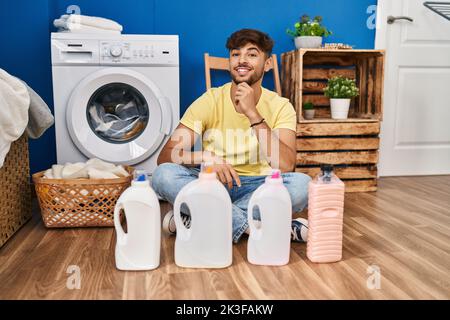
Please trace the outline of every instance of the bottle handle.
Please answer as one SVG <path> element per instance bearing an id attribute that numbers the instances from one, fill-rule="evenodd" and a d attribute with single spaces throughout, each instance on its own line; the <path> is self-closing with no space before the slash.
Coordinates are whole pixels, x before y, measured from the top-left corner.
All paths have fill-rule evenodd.
<path id="1" fill-rule="evenodd" d="M 114 210 L 114 214 L 113 221 L 114 219 L 114 224 L 116 231 L 118 242 L 122 245 L 124 245 L 126 241 L 126 234 L 124 231 L 120 222 L 120 210 L 123 209 L 124 209 L 123 203 L 117 203 Z"/>
<path id="2" fill-rule="evenodd" d="M 258 229 L 255 225 L 254 223 L 253 214 L 253 210 L 255 206 L 255 204 L 253 198 L 254 197 L 252 197 L 249 202 L 247 210 L 247 215 L 248 223 L 250 231 L 250 235 L 256 240 L 257 240 L 261 239 L 262 235 L 262 227 Z"/>
<path id="3" fill-rule="evenodd" d="M 181 191 L 177 196 L 174 203 L 173 207 L 174 217 L 177 232 L 177 236 L 180 240 L 187 241 L 190 237 L 190 229 L 187 229 L 182 221 L 181 216 L 181 203 L 185 203 L 184 198 L 184 193 Z"/>

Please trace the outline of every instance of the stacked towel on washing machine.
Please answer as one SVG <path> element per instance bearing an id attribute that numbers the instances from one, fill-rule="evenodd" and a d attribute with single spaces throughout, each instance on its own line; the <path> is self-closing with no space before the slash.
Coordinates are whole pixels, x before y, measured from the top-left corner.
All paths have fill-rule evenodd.
<path id="1" fill-rule="evenodd" d="M 74 14 L 69 15 L 62 15 L 59 19 L 55 19 L 53 23 L 59 32 L 87 33 L 103 33 L 120 34 L 123 29 L 122 25 L 112 20 L 104 18 L 89 16 Z"/>

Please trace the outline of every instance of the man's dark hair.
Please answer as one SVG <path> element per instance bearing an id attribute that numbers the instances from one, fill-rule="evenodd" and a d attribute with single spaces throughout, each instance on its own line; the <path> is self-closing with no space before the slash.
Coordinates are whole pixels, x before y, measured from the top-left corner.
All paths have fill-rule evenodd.
<path id="1" fill-rule="evenodd" d="M 242 29 L 235 32 L 227 39 L 226 48 L 230 51 L 234 49 L 238 49 L 244 46 L 249 43 L 255 44 L 259 48 L 266 54 L 266 58 L 270 57 L 272 53 L 272 49 L 274 44 L 274 42 L 269 35 L 258 30 L 252 29 Z"/>

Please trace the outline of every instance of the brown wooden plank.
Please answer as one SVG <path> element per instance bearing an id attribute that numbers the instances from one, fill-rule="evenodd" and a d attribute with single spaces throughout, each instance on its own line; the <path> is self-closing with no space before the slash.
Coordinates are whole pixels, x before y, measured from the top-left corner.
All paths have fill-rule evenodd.
<path id="1" fill-rule="evenodd" d="M 287 63 L 287 55 L 283 53 L 282 55 L 281 53 L 281 82 L 282 92 L 282 96 L 285 97 L 289 98 L 289 97 L 286 91 L 287 86 L 288 78 L 287 76 L 291 68 L 290 67 Z"/>
<path id="2" fill-rule="evenodd" d="M 314 106 L 329 106 L 330 104 L 330 99 L 322 94 L 320 95 L 303 95 L 303 103 L 305 103 L 310 102 L 314 104 Z"/>
<path id="3" fill-rule="evenodd" d="M 326 80 L 336 76 L 341 76 L 353 79 L 355 79 L 356 75 L 355 69 L 337 69 L 333 68 L 329 69 L 319 68 L 308 68 L 303 70 L 303 79 L 306 80 L 316 80 L 320 79 L 322 80 Z"/>
<path id="4" fill-rule="evenodd" d="M 219 57 L 209 56 L 209 64 L 212 68 L 216 69 L 225 70 L 229 70 L 229 63 L 228 58 Z"/>
<path id="5" fill-rule="evenodd" d="M 330 55 L 326 56 L 314 54 L 305 54 L 304 59 L 304 65 L 327 65 L 334 66 L 352 66 L 356 64 L 355 58 L 353 55 L 339 56 Z"/>
<path id="6" fill-rule="evenodd" d="M 348 118 L 344 120 L 337 120 L 329 118 L 325 119 L 315 118 L 311 120 L 304 120 L 299 123 L 377 123 L 380 121 L 376 119 L 351 118 Z"/>
<path id="7" fill-rule="evenodd" d="M 362 58 L 359 62 L 358 67 L 358 72 L 359 74 L 357 84 L 359 88 L 358 104 L 357 105 L 355 111 L 359 114 L 366 114 L 365 110 L 367 109 L 367 60 L 363 59 Z"/>
<path id="8" fill-rule="evenodd" d="M 279 75 L 279 71 L 277 57 L 275 54 L 272 54 L 272 68 L 274 83 L 274 87 L 277 94 L 282 95 L 281 89 L 281 85 Z"/>
<path id="9" fill-rule="evenodd" d="M 205 72 L 205 76 L 206 90 L 209 90 L 211 87 L 211 82 L 210 67 L 210 63 L 209 54 L 207 53 L 204 54 Z"/>
<path id="10" fill-rule="evenodd" d="M 327 86 L 327 82 L 311 81 L 304 81 L 302 86 L 303 90 L 303 93 L 323 93 L 323 89 Z"/>
<path id="11" fill-rule="evenodd" d="M 375 150 L 379 148 L 379 137 L 368 138 L 364 137 L 365 138 L 354 137 L 356 138 L 298 138 L 296 144 L 297 142 L 297 151 L 310 151 L 333 150 Z"/>
<path id="12" fill-rule="evenodd" d="M 363 122 L 357 123 L 348 121 L 350 122 L 338 122 L 308 123 L 304 122 L 297 124 L 297 136 L 327 136 L 350 135 L 372 135 L 379 134 L 380 130 L 380 122 Z"/>
<path id="13" fill-rule="evenodd" d="M 364 109 L 364 114 L 373 114 L 375 113 L 374 102 L 374 78 L 376 75 L 375 65 L 375 61 L 373 57 L 368 59 L 367 68 L 367 103 L 365 111 Z"/>
<path id="14" fill-rule="evenodd" d="M 360 192 L 372 192 L 377 191 L 377 179 L 368 179 L 366 180 L 344 180 L 345 186 L 345 190 L 347 193 Z"/>
<path id="15" fill-rule="evenodd" d="M 377 178 L 377 167 L 372 165 L 367 166 L 361 166 L 341 168 L 334 168 L 335 174 L 341 179 L 354 179 L 373 178 Z M 320 167 L 297 167 L 296 172 L 304 173 L 312 177 L 317 176 L 321 171 Z"/>
<path id="16" fill-rule="evenodd" d="M 341 164 L 376 164 L 378 161 L 378 151 L 350 151 L 348 152 L 297 152 L 297 156 L 296 165 L 332 164 L 334 165 Z"/>
<path id="17" fill-rule="evenodd" d="M 381 120 L 382 119 L 383 109 L 383 97 L 384 75 L 384 55 L 379 57 L 376 60 L 376 66 L 375 91 L 375 114 L 377 118 Z"/>
<path id="18" fill-rule="evenodd" d="M 315 106 L 315 113 L 314 118 L 319 119 L 331 119 L 331 111 L 329 106 Z"/>
<path id="19" fill-rule="evenodd" d="M 361 56 L 365 55 L 368 56 L 378 56 L 385 53 L 385 50 L 362 49 L 349 49 L 349 50 L 321 48 L 303 48 L 297 50 L 300 51 L 304 53 L 304 54 L 309 53 L 318 56 L 322 55 L 331 56 L 329 55 L 342 56 L 352 55 Z"/>
<path id="20" fill-rule="evenodd" d="M 303 97 L 302 87 L 301 85 L 303 81 L 303 53 L 299 51 L 295 56 L 295 82 L 294 88 L 295 92 L 295 106 L 297 113 L 297 119 L 300 120 L 302 119 L 302 110 L 303 100 L 302 95 Z"/>

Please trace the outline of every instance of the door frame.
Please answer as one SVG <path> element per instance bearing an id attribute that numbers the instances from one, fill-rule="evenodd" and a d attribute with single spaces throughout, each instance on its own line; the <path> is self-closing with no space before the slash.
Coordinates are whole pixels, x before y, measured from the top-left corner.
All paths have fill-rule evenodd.
<path id="1" fill-rule="evenodd" d="M 391 0 L 377 0 L 377 9 L 376 13 L 377 15 L 376 19 L 375 40 L 375 49 L 386 49 L 387 41 L 387 16 L 388 16 L 387 12 L 389 12 L 392 7 L 393 1 Z"/>

